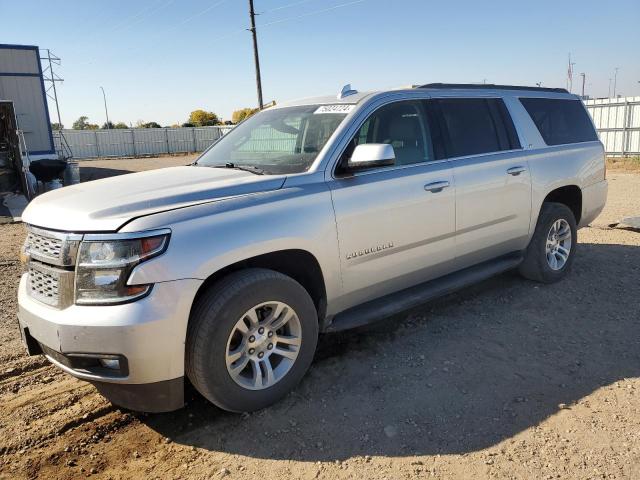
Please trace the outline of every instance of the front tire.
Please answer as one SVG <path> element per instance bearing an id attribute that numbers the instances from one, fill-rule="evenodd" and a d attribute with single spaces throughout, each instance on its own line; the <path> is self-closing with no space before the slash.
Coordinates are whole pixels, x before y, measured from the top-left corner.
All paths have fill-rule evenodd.
<path id="1" fill-rule="evenodd" d="M 524 260 L 519 267 L 519 273 L 526 278 L 543 283 L 554 283 L 564 278 L 569 271 L 574 259 L 577 242 L 577 229 L 576 222 L 573 212 L 564 204 L 548 202 L 542 205 L 535 231 L 526 251 Z"/>
<path id="2" fill-rule="evenodd" d="M 271 405 L 292 390 L 302 378 L 311 364 L 317 344 L 318 322 L 316 309 L 308 293 L 298 282 L 283 274 L 265 269 L 248 269 L 233 273 L 217 282 L 201 295 L 193 309 L 187 334 L 186 355 L 186 374 L 193 385 L 204 397 L 222 409 L 234 412 L 249 412 Z"/>

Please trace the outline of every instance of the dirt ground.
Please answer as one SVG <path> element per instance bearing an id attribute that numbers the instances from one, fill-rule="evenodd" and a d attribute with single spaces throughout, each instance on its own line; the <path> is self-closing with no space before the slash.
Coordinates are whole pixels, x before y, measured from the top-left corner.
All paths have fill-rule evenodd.
<path id="1" fill-rule="evenodd" d="M 65 479 L 91 477 L 107 479 L 134 478 L 326 479 L 489 478 L 512 479 L 640 479 L 640 232 L 607 226 L 626 216 L 640 215 L 640 174 L 609 171 L 610 195 L 606 209 L 591 227 L 579 231 L 580 243 L 573 271 L 562 283 L 546 286 L 526 281 L 511 273 L 500 276 L 362 331 L 323 336 L 312 368 L 299 387 L 279 404 L 251 415 L 228 414 L 213 407 L 191 391 L 187 407 L 171 414 L 153 415 L 131 414 L 109 404 L 89 385 L 56 370 L 40 357 L 25 357 L 16 326 L 16 289 L 21 271 L 17 253 L 25 232 L 21 224 L 0 225 L 0 479 L 27 478 Z M 83 175 L 101 176 L 99 169 L 127 170 L 190 162 L 188 157 L 174 157 L 156 162 L 150 159 L 82 162 Z"/>

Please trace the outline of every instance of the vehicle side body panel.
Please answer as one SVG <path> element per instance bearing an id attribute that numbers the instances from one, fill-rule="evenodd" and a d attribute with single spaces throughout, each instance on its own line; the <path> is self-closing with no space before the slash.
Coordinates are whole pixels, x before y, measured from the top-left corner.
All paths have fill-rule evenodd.
<path id="1" fill-rule="evenodd" d="M 336 309 L 340 310 L 442 275 L 453 268 L 455 238 L 455 188 L 453 175 L 448 162 L 440 161 L 359 174 L 351 177 L 333 179 L 330 183 L 338 233 L 344 297 Z M 450 185 L 439 192 L 427 192 L 424 186 L 440 181 L 447 181 Z"/>

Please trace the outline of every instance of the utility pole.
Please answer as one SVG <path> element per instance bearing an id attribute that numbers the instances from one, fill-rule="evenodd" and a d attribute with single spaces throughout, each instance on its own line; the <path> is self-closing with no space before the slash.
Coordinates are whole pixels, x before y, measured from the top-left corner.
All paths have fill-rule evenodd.
<path id="1" fill-rule="evenodd" d="M 611 98 L 611 94 L 612 80 L 610 77 L 609 79 L 608 94 L 608 98 Z"/>
<path id="2" fill-rule="evenodd" d="M 249 30 L 252 34 L 254 55 L 255 68 L 256 74 L 256 80 L 258 100 L 260 110 L 264 108 L 263 101 L 261 79 L 259 59 L 257 37 L 255 22 L 255 13 L 254 9 L 253 0 L 249 0 L 249 8 L 250 22 L 251 26 Z"/>
<path id="3" fill-rule="evenodd" d="M 106 119 L 106 125 L 107 129 L 110 129 L 110 124 L 109 120 L 107 107 L 106 96 L 104 88 L 102 86 L 98 87 L 102 90 L 104 103 Z"/>
<path id="4" fill-rule="evenodd" d="M 619 68 L 620 67 L 616 67 L 614 70 L 614 80 L 613 95 L 614 99 L 616 97 L 617 89 L 617 76 Z"/>
<path id="5" fill-rule="evenodd" d="M 585 73 L 581 73 L 580 75 L 582 78 L 582 93 L 581 95 L 584 101 L 585 98 L 585 87 L 586 75 Z"/>

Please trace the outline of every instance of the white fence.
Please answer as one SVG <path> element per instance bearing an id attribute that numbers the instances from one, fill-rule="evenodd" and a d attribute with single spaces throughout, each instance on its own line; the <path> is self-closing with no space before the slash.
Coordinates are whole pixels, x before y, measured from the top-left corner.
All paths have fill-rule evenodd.
<path id="1" fill-rule="evenodd" d="M 79 130 L 63 129 L 62 133 L 75 159 L 83 159 L 105 157 L 126 157 L 153 156 L 165 154 L 201 152 L 230 130 L 231 126 L 217 126 L 213 127 L 163 128 L 147 128 L 96 130 Z M 59 132 L 53 131 L 56 150 L 61 151 Z"/>
<path id="2" fill-rule="evenodd" d="M 640 155 L 640 97 L 626 97 L 586 100 L 585 104 L 594 121 L 600 138 L 608 155 L 616 156 L 629 155 Z"/>

